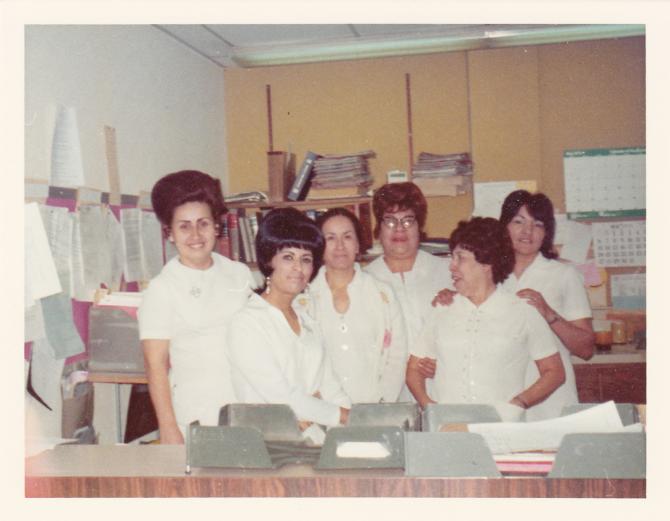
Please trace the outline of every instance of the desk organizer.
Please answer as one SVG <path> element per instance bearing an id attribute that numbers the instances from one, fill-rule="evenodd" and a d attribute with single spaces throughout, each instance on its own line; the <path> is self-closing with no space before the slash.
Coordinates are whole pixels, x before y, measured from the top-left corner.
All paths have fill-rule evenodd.
<path id="1" fill-rule="evenodd" d="M 423 413 L 422 420 L 422 430 L 428 432 L 437 432 L 442 425 L 453 423 L 481 423 L 500 422 L 501 419 L 494 406 L 487 404 L 439 404 L 436 403 L 427 405 Z"/>
<path id="2" fill-rule="evenodd" d="M 481 434 L 462 432 L 405 432 L 405 474 L 409 476 L 448 477 L 501 477 L 500 473 L 487 444 Z"/>
<path id="3" fill-rule="evenodd" d="M 644 433 L 574 433 L 565 435 L 558 450 L 553 466 L 547 477 L 552 478 L 597 478 L 620 479 L 645 479 L 646 471 L 646 439 Z"/>
<path id="4" fill-rule="evenodd" d="M 419 405 L 415 403 L 405 402 L 400 403 L 375 403 L 365 404 L 361 403 L 353 405 L 350 411 L 347 426 L 387 426 L 398 427 L 406 431 L 417 431 L 421 430 L 421 413 Z"/>

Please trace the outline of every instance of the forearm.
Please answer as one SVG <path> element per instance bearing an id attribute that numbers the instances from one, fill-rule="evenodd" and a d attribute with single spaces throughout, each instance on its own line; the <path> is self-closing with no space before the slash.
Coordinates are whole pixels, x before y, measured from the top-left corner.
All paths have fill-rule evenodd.
<path id="1" fill-rule="evenodd" d="M 565 371 L 562 363 L 560 359 L 560 355 L 557 354 L 550 357 L 550 362 L 549 367 L 540 367 L 541 363 L 538 364 L 540 372 L 540 377 L 531 385 L 523 391 L 517 394 L 511 401 L 515 404 L 515 399 L 520 403 L 516 403 L 527 409 L 543 401 L 565 382 Z"/>
<path id="2" fill-rule="evenodd" d="M 421 374 L 418 368 L 418 362 L 420 359 L 412 355 L 410 355 L 406 371 L 406 381 L 408 388 L 419 404 L 423 409 L 430 403 L 435 403 L 427 393 L 425 382 L 426 379 Z"/>
<path id="3" fill-rule="evenodd" d="M 146 364 L 146 370 L 150 397 L 156 414 L 159 430 L 163 432 L 172 429 L 178 428 L 177 422 L 173 407 L 167 366 L 157 366 L 153 364 Z"/>
<path id="4" fill-rule="evenodd" d="M 590 359 L 594 352 L 595 335 L 592 329 L 590 319 L 582 319 L 575 321 L 568 321 L 556 314 L 556 319 L 549 325 L 552 330 L 558 337 L 571 354 L 579 357 L 585 360 Z M 553 316 L 548 321 L 553 319 Z"/>

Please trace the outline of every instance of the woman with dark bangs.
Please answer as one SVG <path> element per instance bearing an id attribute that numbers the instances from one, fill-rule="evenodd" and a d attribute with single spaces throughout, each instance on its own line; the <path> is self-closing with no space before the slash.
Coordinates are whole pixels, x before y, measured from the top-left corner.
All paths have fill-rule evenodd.
<path id="1" fill-rule="evenodd" d="M 566 382 L 545 401 L 528 410 L 527 419 L 537 420 L 559 416 L 564 406 L 578 402 L 574 371 L 570 359 L 571 354 L 586 360 L 592 356 L 595 341 L 591 318 L 592 314 L 582 277 L 575 268 L 557 260 L 558 255 L 554 250 L 553 241 L 556 227 L 553 206 L 549 198 L 541 193 L 532 194 L 524 190 L 519 190 L 509 194 L 502 205 L 500 221 L 507 229 L 511 238 L 515 256 L 514 270 L 502 285 L 504 289 L 521 297 L 537 310 L 557 337 L 560 352 L 566 371 Z M 526 381 L 530 382 L 537 378 L 537 370 L 534 364 L 529 364 Z"/>
<path id="2" fill-rule="evenodd" d="M 467 222 L 462 220 L 449 239 L 452 257 L 449 269 L 457 293 L 449 306 L 440 306 L 433 309 L 416 344 L 410 347 L 411 354 L 407 370 L 407 385 L 423 409 L 430 403 L 481 403 L 494 405 L 503 419 L 509 421 L 520 420 L 525 410 L 545 400 L 566 378 L 554 336 L 540 313 L 521 298 L 502 290 L 499 286 L 514 269 L 514 251 L 507 231 L 496 219 L 476 217 Z M 426 391 L 425 376 L 417 363 L 424 357 L 436 360 L 436 369 L 431 394 Z M 524 384 L 528 363 L 535 363 L 540 376 L 529 385 Z"/>
<path id="3" fill-rule="evenodd" d="M 166 263 L 159 275 L 152 279 L 144 294 L 138 317 L 150 396 L 156 413 L 161 443 L 184 444 L 184 431 L 191 422 L 197 420 L 204 425 L 217 425 L 220 407 L 235 401 L 226 351 L 226 330 L 230 317 L 245 305 L 255 283 L 248 267 L 218 254 L 213 251 L 221 231 L 221 221 L 226 211 L 219 180 L 199 171 L 187 170 L 166 175 L 155 183 L 151 193 L 152 205 L 166 237 L 176 248 L 178 254 Z"/>
<path id="4" fill-rule="evenodd" d="M 294 411 L 302 429 L 306 429 L 312 424 L 331 426 L 346 424 L 351 403 L 332 371 L 318 326 L 307 314 L 307 298 L 298 297 L 307 287 L 321 265 L 324 249 L 324 238 L 314 222 L 294 208 L 273 209 L 262 219 L 256 239 L 256 246 L 259 268 L 265 277 L 265 286 L 259 295 L 252 295 L 246 307 L 235 316 L 230 327 L 228 340 L 234 387 L 238 400 L 242 403 L 271 403 L 288 404 Z"/>

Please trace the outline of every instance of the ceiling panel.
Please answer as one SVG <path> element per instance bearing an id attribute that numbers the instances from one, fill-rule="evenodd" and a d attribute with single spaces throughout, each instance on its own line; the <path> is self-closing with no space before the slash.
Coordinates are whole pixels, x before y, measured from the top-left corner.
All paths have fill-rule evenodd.
<path id="1" fill-rule="evenodd" d="M 328 39 L 350 38 L 354 35 L 347 24 L 271 24 L 255 25 L 251 24 L 245 25 L 228 24 L 226 25 L 208 25 L 208 27 L 234 46 L 244 47 L 260 45 L 277 44 L 291 44 L 307 42 L 316 42 Z"/>
<path id="2" fill-rule="evenodd" d="M 154 26 L 177 40 L 199 54 L 224 67 L 248 67 L 347 59 L 402 55 L 516 45 L 529 45 L 567 41 L 640 35 L 645 33 L 644 25 L 617 25 L 481 24 L 477 25 L 467 24 L 213 24 L 209 25 L 158 25 Z"/>

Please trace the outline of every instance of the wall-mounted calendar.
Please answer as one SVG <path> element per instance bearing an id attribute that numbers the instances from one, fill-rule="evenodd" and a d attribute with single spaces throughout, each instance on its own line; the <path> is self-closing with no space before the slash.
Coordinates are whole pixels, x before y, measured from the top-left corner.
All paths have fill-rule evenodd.
<path id="1" fill-rule="evenodd" d="M 645 196 L 646 148 L 633 148 L 566 150 L 563 156 L 565 189 L 566 211 L 570 219 L 590 219 L 598 217 L 615 217 L 644 216 L 646 205 Z"/>
<path id="2" fill-rule="evenodd" d="M 617 267 L 646 266 L 646 234 L 645 221 L 639 221 L 615 222 L 598 222 L 592 224 L 593 246 L 594 256 L 598 265 L 604 267 Z"/>

